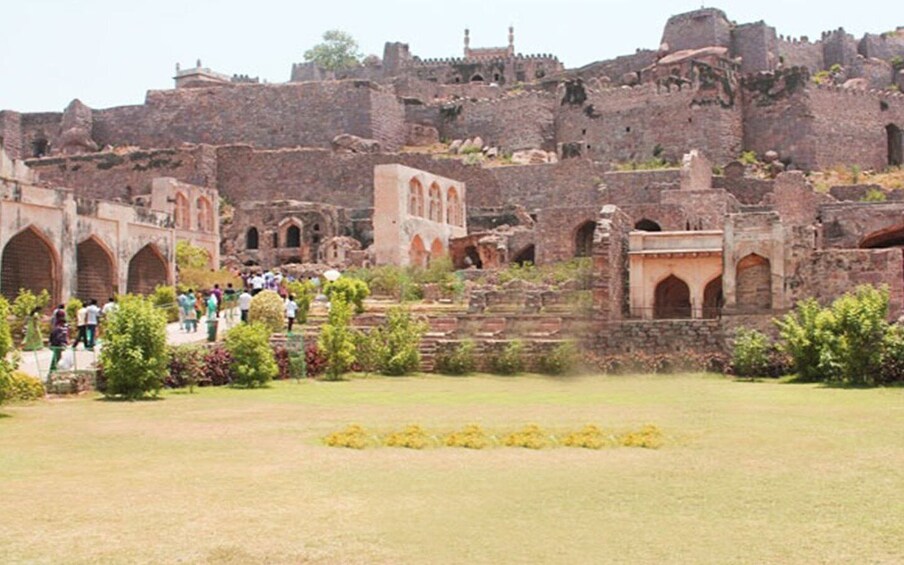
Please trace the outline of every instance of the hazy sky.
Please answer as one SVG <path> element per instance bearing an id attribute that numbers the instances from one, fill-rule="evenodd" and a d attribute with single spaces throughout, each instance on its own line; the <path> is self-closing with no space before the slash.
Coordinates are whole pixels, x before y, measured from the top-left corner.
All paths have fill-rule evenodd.
<path id="1" fill-rule="evenodd" d="M 516 50 L 523 53 L 553 53 L 570 68 L 659 45 L 663 25 L 670 15 L 701 7 L 698 2 L 679 0 L 317 0 L 153 0 L 0 0 L 0 108 L 22 111 L 60 111 L 75 97 L 95 108 L 142 103 L 146 90 L 172 88 L 175 62 L 191 67 L 199 57 L 204 65 L 225 74 L 242 73 L 272 82 L 287 82 L 292 64 L 329 29 L 344 29 L 357 39 L 363 53 L 382 55 L 384 41 L 407 41 L 413 54 L 424 58 L 461 56 L 463 28 L 470 27 L 472 47 L 505 45 L 508 24 L 514 25 Z M 865 32 L 880 33 L 904 24 L 904 12 L 894 0 L 865 0 L 842 2 L 835 0 L 743 0 L 717 3 L 737 23 L 765 20 L 782 35 L 818 37 L 822 31 L 842 27 L 859 37 Z"/>

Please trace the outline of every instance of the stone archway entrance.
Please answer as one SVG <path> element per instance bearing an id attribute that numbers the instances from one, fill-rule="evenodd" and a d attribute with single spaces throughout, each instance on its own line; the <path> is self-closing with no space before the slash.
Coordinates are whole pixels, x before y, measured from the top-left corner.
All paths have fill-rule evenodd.
<path id="1" fill-rule="evenodd" d="M 60 300 L 60 267 L 57 253 L 49 241 L 33 227 L 29 227 L 12 237 L 3 249 L 0 272 L 0 291 L 8 300 L 13 301 L 21 288 L 27 289 L 37 294 L 46 289 L 50 294 L 52 301 L 57 304 Z"/>
<path id="2" fill-rule="evenodd" d="M 446 253 L 442 241 L 437 238 L 432 241 L 430 252 L 430 262 L 443 257 Z"/>
<path id="3" fill-rule="evenodd" d="M 518 252 L 514 257 L 511 262 L 515 264 L 522 265 L 528 263 L 535 264 L 535 247 L 532 243 Z"/>
<path id="4" fill-rule="evenodd" d="M 886 127 L 888 150 L 888 166 L 901 166 L 904 162 L 904 137 L 902 137 L 902 130 L 894 124 L 888 124 Z"/>
<path id="5" fill-rule="evenodd" d="M 422 239 L 419 235 L 415 235 L 411 242 L 409 249 L 409 261 L 411 265 L 426 267 L 429 255 Z"/>
<path id="6" fill-rule="evenodd" d="M 129 262 L 127 286 L 127 292 L 137 294 L 147 295 L 152 293 L 157 286 L 167 284 L 168 279 L 166 262 L 161 254 L 153 244 L 148 244 L 136 253 Z"/>
<path id="7" fill-rule="evenodd" d="M 757 254 L 750 254 L 741 259 L 737 264 L 736 275 L 736 300 L 737 308 L 742 311 L 768 310 L 772 308 L 771 265 L 769 260 Z"/>
<path id="8" fill-rule="evenodd" d="M 650 220 L 646 218 L 643 218 L 636 223 L 634 227 L 635 230 L 651 232 L 658 232 L 662 231 L 661 226 L 654 221 Z"/>
<path id="9" fill-rule="evenodd" d="M 596 226 L 595 222 L 589 221 L 580 225 L 575 232 L 575 257 L 589 257 L 592 253 L 593 243 L 593 239 Z"/>
<path id="10" fill-rule="evenodd" d="M 703 318 L 718 318 L 724 303 L 722 284 L 722 276 L 720 275 L 708 283 L 704 289 L 703 302 L 703 309 L 702 314 Z"/>
<path id="11" fill-rule="evenodd" d="M 106 248 L 93 237 L 78 244 L 76 251 L 77 265 L 77 296 L 85 303 L 92 298 L 102 302 L 115 294 L 115 270 L 112 257 Z"/>
<path id="12" fill-rule="evenodd" d="M 690 289 L 684 281 L 673 275 L 669 275 L 656 286 L 654 300 L 654 318 L 659 319 L 690 318 L 691 314 Z"/>

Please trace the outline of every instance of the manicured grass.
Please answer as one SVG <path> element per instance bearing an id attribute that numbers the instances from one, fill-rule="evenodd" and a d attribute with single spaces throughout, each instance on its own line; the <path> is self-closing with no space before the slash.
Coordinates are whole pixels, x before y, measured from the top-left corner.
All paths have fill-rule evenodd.
<path id="1" fill-rule="evenodd" d="M 370 378 L 338 383 L 284 382 L 262 390 L 202 389 L 195 394 L 168 393 L 159 401 L 125 403 L 79 398 L 0 408 L 0 479 L 0 562 L 367 563 L 898 563 L 904 558 L 904 389 L 845 390 L 774 382 L 747 383 L 706 375 L 570 378 L 566 379 L 475 377 Z M 447 448 L 418 451 L 384 448 L 361 451 L 324 447 L 319 439 L 354 422 L 384 433 L 414 422 L 440 433 L 474 422 L 497 434 L 534 422 L 553 432 L 577 429 L 589 422 L 616 432 L 653 422 L 666 433 L 666 445 L 658 450 L 615 448 L 601 450 L 496 448 L 481 451 Z"/>

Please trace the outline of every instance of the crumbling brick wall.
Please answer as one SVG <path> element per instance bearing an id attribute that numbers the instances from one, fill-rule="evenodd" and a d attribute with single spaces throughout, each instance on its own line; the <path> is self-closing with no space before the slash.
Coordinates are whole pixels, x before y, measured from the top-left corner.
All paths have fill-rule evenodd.
<path id="1" fill-rule="evenodd" d="M 554 97 L 543 92 L 524 92 L 518 95 L 499 98 L 451 103 L 436 107 L 436 111 L 440 114 L 439 129 L 441 137 L 449 139 L 465 139 L 480 136 L 486 145 L 499 147 L 503 152 L 512 152 L 523 149 L 538 148 L 549 150 L 555 150 L 554 108 L 555 104 Z"/>

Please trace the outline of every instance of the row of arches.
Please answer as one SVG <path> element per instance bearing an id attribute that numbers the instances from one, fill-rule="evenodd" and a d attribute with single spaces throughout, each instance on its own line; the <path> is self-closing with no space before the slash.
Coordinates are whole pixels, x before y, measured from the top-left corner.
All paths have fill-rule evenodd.
<path id="1" fill-rule="evenodd" d="M 438 223 L 446 223 L 456 226 L 464 226 L 464 217 L 459 194 L 455 187 L 451 186 L 447 190 L 445 202 L 439 184 L 435 182 L 430 185 L 426 200 L 423 186 L 417 178 L 412 178 L 409 182 L 408 205 L 408 215 L 425 218 Z"/>
<path id="2" fill-rule="evenodd" d="M 9 300 L 14 300 L 20 289 L 28 289 L 36 293 L 44 289 L 48 290 L 55 302 L 60 299 L 62 292 L 61 258 L 53 245 L 40 231 L 33 227 L 28 227 L 11 238 L 4 247 L 0 259 L 0 293 Z M 114 295 L 118 288 L 116 263 L 112 252 L 94 235 L 76 245 L 77 284 L 75 291 L 79 297 L 103 299 Z M 149 295 L 158 285 L 167 283 L 169 270 L 164 256 L 154 244 L 146 244 L 129 260 L 126 292 Z"/>
<path id="3" fill-rule="evenodd" d="M 196 220 L 195 227 L 200 231 L 211 232 L 215 231 L 213 208 L 212 204 L 208 198 L 202 196 L 197 198 L 195 203 L 196 209 Z M 188 230 L 192 230 L 191 211 L 189 199 L 181 192 L 177 192 L 175 197 L 174 216 L 175 226 L 179 229 Z"/>
<path id="4" fill-rule="evenodd" d="M 420 235 L 415 235 L 412 239 L 409 248 L 409 264 L 418 266 L 425 267 L 433 260 L 442 257 L 446 253 L 444 244 L 439 238 L 435 238 L 432 242 L 429 249 L 429 251 Z"/>
<path id="5" fill-rule="evenodd" d="M 767 311 L 772 308 L 771 264 L 768 259 L 757 254 L 748 254 L 737 263 L 735 283 L 736 295 L 736 309 L 741 312 Z M 669 274 L 657 283 L 654 292 L 653 317 L 659 319 L 692 318 L 694 307 L 691 290 L 687 282 L 675 274 Z M 724 304 L 723 285 L 722 275 L 718 275 L 706 284 L 703 291 L 701 312 L 703 318 L 713 318 L 718 316 Z"/>
<path id="6" fill-rule="evenodd" d="M 290 221 L 288 224 L 272 234 L 272 248 L 300 248 L 302 245 L 302 228 L 299 221 Z M 256 250 L 260 249 L 260 234 L 258 229 L 252 226 L 246 230 L 245 239 L 245 250 Z M 320 224 L 314 223 L 311 229 L 312 233 L 311 243 L 315 245 L 320 244 L 321 234 Z"/>

